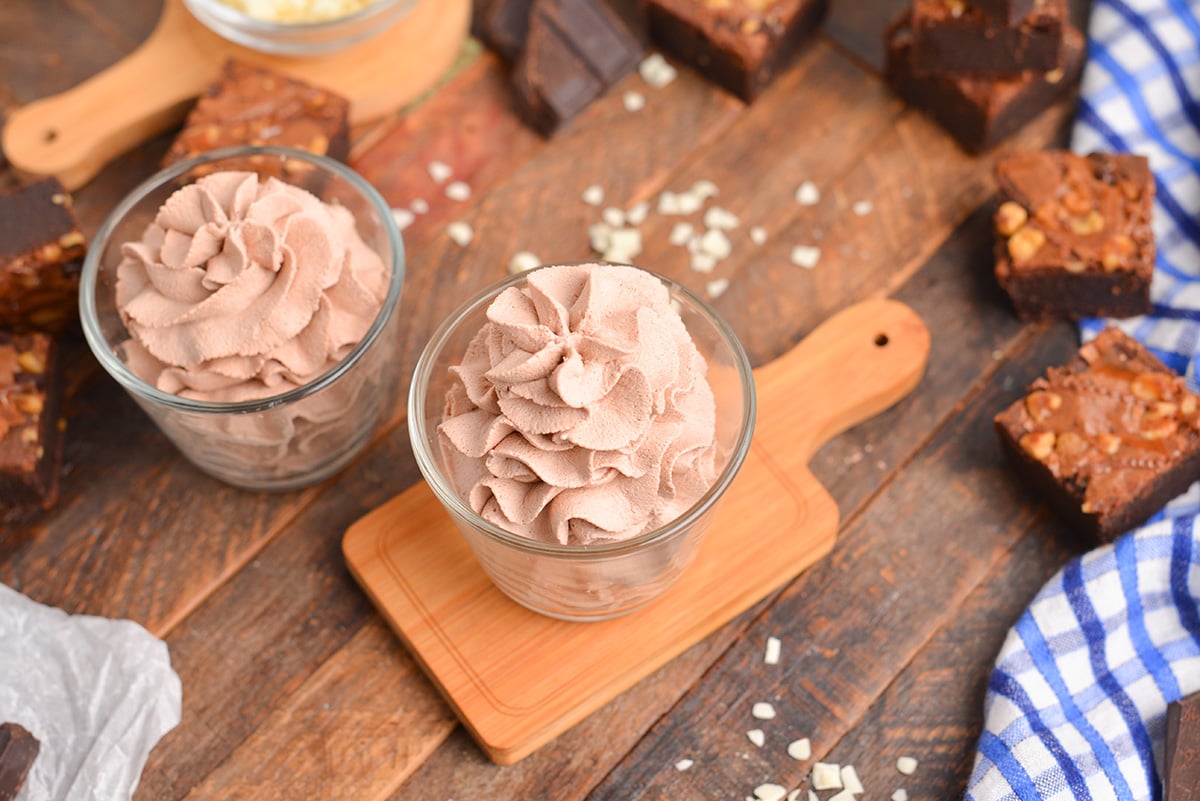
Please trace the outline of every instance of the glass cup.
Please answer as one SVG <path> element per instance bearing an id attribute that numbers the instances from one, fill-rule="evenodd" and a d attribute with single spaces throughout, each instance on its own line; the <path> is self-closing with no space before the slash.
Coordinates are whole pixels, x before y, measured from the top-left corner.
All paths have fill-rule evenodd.
<path id="1" fill-rule="evenodd" d="M 416 4 L 416 0 L 379 0 L 362 9 L 344 16 L 313 22 L 275 22 L 256 18 L 218 0 L 183 0 L 184 4 L 196 19 L 222 37 L 237 44 L 265 53 L 299 57 L 319 56 L 338 51 L 381 33 L 407 15 Z"/>
<path id="2" fill-rule="evenodd" d="M 692 560 L 718 504 L 746 457 L 753 432 L 756 404 L 751 365 L 735 334 L 708 303 L 685 287 L 661 276 L 698 350 L 708 362 L 708 379 L 716 399 L 717 478 L 711 488 L 677 519 L 625 541 L 584 546 L 539 542 L 508 531 L 480 517 L 461 497 L 450 480 L 437 429 L 443 417 L 446 396 L 453 378 L 449 368 L 460 363 L 469 341 L 485 323 L 487 306 L 506 288 L 525 282 L 528 272 L 507 279 L 477 295 L 449 316 L 436 330 L 417 363 L 408 401 L 410 437 L 416 460 L 424 478 L 455 523 L 493 583 L 510 598 L 532 610 L 555 618 L 577 621 L 605 620 L 632 612 L 666 592 Z"/>
<path id="3" fill-rule="evenodd" d="M 167 167 L 134 189 L 106 218 L 86 256 L 81 276 L 80 313 L 85 338 L 100 364 L 116 379 L 186 457 L 200 469 L 232 485 L 253 490 L 289 490 L 319 482 L 342 468 L 369 440 L 378 425 L 393 412 L 397 398 L 396 313 L 404 277 L 404 252 L 401 237 L 386 202 L 365 180 L 343 164 L 305 152 L 275 147 L 235 147 L 217 151 Z M 158 389 L 133 372 L 126 360 L 130 336 L 115 302 L 116 275 L 123 243 L 139 241 L 161 205 L 173 192 L 205 175 L 222 170 L 253 171 L 307 189 L 326 203 L 343 205 L 353 213 L 360 237 L 380 258 L 389 272 L 386 298 L 364 337 L 335 365 L 306 384 L 271 397 L 237 402 L 217 402 L 185 398 Z"/>

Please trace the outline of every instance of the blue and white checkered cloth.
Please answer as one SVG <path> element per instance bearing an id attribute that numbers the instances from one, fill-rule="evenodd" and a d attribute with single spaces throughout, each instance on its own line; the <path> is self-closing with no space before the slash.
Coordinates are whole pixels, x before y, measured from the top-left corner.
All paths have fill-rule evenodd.
<path id="1" fill-rule="evenodd" d="M 1144 526 L 1070 563 L 1044 587 L 1008 635 L 990 679 L 985 704 L 985 721 L 967 794 L 968 801 L 1085 800 L 1159 801 L 1166 703 L 1200 691 L 1200 483 Z M 1094 0 L 1089 33 L 1089 53 L 1072 147 L 1076 152 L 1134 152 L 1148 156 L 1157 181 L 1154 226 L 1159 251 L 1152 288 L 1153 314 L 1117 323 L 1198 389 L 1200 361 L 1200 0 Z M 1089 319 L 1082 324 L 1084 339 L 1095 335 L 1107 322 Z"/>

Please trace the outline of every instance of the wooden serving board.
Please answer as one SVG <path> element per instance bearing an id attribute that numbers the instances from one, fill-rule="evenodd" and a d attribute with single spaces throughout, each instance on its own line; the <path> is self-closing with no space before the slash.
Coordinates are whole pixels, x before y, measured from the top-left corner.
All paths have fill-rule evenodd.
<path id="1" fill-rule="evenodd" d="M 178 0 L 165 0 L 162 16 L 148 39 L 121 61 L 66 92 L 34 102 L 13 112 L 3 132 L 3 149 L 9 161 L 22 172 L 57 176 L 69 190 L 88 182 L 109 160 L 182 120 L 190 101 L 218 76 L 221 65 L 231 57 L 270 67 L 335 92 L 351 100 L 351 123 L 371 120 L 394 110 L 429 88 L 457 57 L 468 31 L 471 0 L 420 0 L 408 14 L 386 31 L 333 54 L 301 58 L 264 54 L 227 41 L 196 20 Z"/>
<path id="2" fill-rule="evenodd" d="M 493 586 L 438 501 L 423 481 L 356 522 L 347 532 L 342 544 L 349 568 L 493 761 L 502 764 L 517 762 L 798 574 L 833 548 L 840 519 L 836 504 L 806 466 L 815 449 L 838 433 L 890 407 L 914 388 L 923 373 L 931 340 L 927 328 L 913 311 L 897 301 L 873 300 L 857 304 L 832 317 L 783 357 L 756 371 L 758 419 L 749 455 L 722 502 L 695 560 L 676 585 L 657 601 L 627 616 L 603 622 L 570 623 L 539 615 L 513 602 Z"/>

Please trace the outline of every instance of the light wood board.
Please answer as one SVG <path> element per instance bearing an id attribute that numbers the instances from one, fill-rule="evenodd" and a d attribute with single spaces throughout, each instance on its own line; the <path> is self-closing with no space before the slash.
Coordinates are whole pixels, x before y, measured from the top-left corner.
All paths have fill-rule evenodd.
<path id="1" fill-rule="evenodd" d="M 399 22 L 376 36 L 327 55 L 300 58 L 264 54 L 222 39 L 193 17 L 178 0 L 165 0 L 162 16 L 148 39 L 121 61 L 66 92 L 34 102 L 11 113 L 3 132 L 3 152 L 17 169 L 35 175 L 56 175 L 69 190 L 85 184 L 112 158 L 179 122 L 193 99 L 218 76 L 221 65 L 230 57 L 260 64 L 336 92 L 351 101 L 351 123 L 365 122 L 391 112 L 432 86 L 458 55 L 468 32 L 471 0 L 421 0 Z"/>
<path id="2" fill-rule="evenodd" d="M 895 404 L 919 382 L 928 355 L 930 336 L 920 317 L 898 301 L 874 300 L 854 305 L 829 319 L 786 355 L 755 372 L 759 414 L 750 453 L 723 501 L 697 556 L 678 583 L 651 605 L 627 616 L 604 622 L 570 623 L 538 615 L 508 599 L 490 583 L 446 513 L 423 482 L 356 522 L 346 533 L 342 545 L 350 569 L 492 760 L 505 765 L 520 760 L 795 576 L 831 549 L 838 529 L 838 506 L 807 469 L 808 458 L 827 439 Z"/>

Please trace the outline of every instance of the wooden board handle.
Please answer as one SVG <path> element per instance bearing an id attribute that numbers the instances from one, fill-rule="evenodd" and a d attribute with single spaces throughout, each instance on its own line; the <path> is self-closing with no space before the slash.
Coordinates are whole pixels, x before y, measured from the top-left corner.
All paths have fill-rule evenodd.
<path id="1" fill-rule="evenodd" d="M 150 37 L 124 59 L 66 92 L 34 102 L 12 113 L 3 131 L 3 149 L 10 162 L 19 170 L 39 175 L 57 175 L 68 189 L 76 189 L 96 174 L 105 163 L 144 140 L 163 131 L 182 118 L 189 99 L 197 96 L 211 77 L 213 68 L 208 58 L 188 56 L 204 43 L 182 33 L 189 28 L 180 16 L 187 13 L 177 2 L 166 2 L 162 16 Z"/>
<path id="2" fill-rule="evenodd" d="M 769 450 L 773 458 L 788 471 L 804 469 L 813 453 L 833 436 L 891 407 L 914 388 L 924 372 L 930 345 L 930 334 L 919 315 L 898 301 L 880 299 L 861 302 L 827 319 L 787 354 L 754 372 L 758 394 L 794 398 L 791 413 L 758 418 L 754 443 Z"/>

